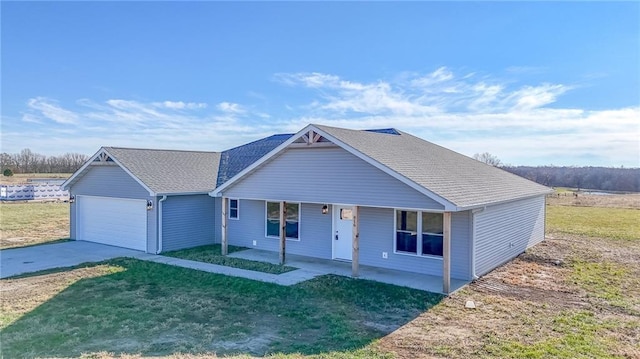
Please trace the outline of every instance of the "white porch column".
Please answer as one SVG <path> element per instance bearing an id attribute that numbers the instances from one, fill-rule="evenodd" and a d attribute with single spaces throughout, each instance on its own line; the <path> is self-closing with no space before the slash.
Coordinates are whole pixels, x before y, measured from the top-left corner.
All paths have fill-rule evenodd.
<path id="1" fill-rule="evenodd" d="M 451 252 L 451 212 L 444 212 L 443 217 L 443 283 L 443 291 L 445 294 L 449 294 L 450 290 Z"/>
<path id="2" fill-rule="evenodd" d="M 359 206 L 354 206 L 352 209 L 353 219 L 352 242 L 352 277 L 359 277 Z"/>
<path id="3" fill-rule="evenodd" d="M 221 255 L 228 255 L 228 249 L 227 228 L 227 214 L 228 202 L 228 198 L 222 196 L 221 225 Z"/>
<path id="4" fill-rule="evenodd" d="M 286 202 L 281 200 L 280 205 L 280 246 L 279 257 L 280 263 L 282 266 L 285 262 L 286 238 Z"/>

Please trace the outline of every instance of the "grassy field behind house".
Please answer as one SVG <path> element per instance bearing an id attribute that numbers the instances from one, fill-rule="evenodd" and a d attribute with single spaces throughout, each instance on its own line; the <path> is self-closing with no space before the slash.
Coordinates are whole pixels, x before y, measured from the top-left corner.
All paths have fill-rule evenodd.
<path id="1" fill-rule="evenodd" d="M 278 358 L 525 358 L 640 358 L 640 240 L 638 233 L 640 210 L 634 208 L 635 198 L 583 197 L 581 203 L 559 203 L 549 200 L 547 224 L 548 238 L 522 255 L 447 298 L 407 289 L 328 275 L 290 288 L 133 260 L 118 259 L 104 263 L 0 281 L 3 299 L 0 317 L 4 357 L 88 356 L 98 358 L 108 358 L 122 353 L 126 357 L 157 355 L 170 358 L 199 358 L 239 354 L 237 358 L 272 353 Z M 467 300 L 474 300 L 477 309 L 465 309 Z"/>
<path id="2" fill-rule="evenodd" d="M 24 174 L 14 174 L 11 176 L 4 176 L 0 175 L 0 183 L 7 184 L 26 183 L 28 179 L 35 178 L 40 178 L 63 179 L 67 179 L 72 175 L 68 173 L 26 173 Z"/>
<path id="3" fill-rule="evenodd" d="M 6 202 L 0 204 L 0 249 L 25 246 L 56 241 L 69 238 L 69 203 L 59 202 L 51 202 L 47 203 L 39 202 L 18 202 L 14 203 Z"/>

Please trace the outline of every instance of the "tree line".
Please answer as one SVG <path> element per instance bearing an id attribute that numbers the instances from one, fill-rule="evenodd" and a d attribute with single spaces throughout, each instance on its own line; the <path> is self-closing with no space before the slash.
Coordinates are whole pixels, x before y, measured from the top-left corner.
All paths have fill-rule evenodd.
<path id="1" fill-rule="evenodd" d="M 46 156 L 41 154 L 35 153 L 26 147 L 18 153 L 11 154 L 7 153 L 0 153 L 0 167 L 3 173 L 70 173 L 74 172 L 78 169 L 88 160 L 89 156 L 78 153 L 67 153 L 57 156 Z"/>
<path id="2" fill-rule="evenodd" d="M 634 168 L 594 167 L 590 166 L 586 167 L 564 166 L 515 166 L 503 164 L 498 157 L 487 152 L 483 153 L 477 153 L 473 155 L 474 159 L 496 167 L 546 186 L 553 187 L 563 187 L 581 189 L 621 192 L 640 192 L 640 168 Z"/>
<path id="3" fill-rule="evenodd" d="M 634 192 L 640 192 L 640 168 L 587 167 L 549 166 L 503 166 L 502 169 L 546 186 L 557 187 L 563 187 L 609 191 Z"/>

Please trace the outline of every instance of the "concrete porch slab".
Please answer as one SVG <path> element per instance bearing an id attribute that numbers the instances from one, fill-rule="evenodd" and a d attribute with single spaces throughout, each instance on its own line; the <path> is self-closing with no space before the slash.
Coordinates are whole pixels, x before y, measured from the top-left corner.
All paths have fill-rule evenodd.
<path id="1" fill-rule="evenodd" d="M 442 293 L 443 288 L 442 277 L 403 271 L 360 265 L 360 274 L 359 278 L 436 293 Z M 298 268 L 309 273 L 315 273 L 319 275 L 331 274 L 350 277 L 352 273 L 351 262 L 322 259 L 292 254 L 286 254 L 286 265 Z M 279 253 L 269 251 L 253 249 L 250 249 L 228 254 L 232 257 L 277 264 L 279 263 Z M 469 281 L 451 278 L 451 292 L 453 293 L 469 283 Z M 288 273 L 295 273 L 295 271 Z"/>

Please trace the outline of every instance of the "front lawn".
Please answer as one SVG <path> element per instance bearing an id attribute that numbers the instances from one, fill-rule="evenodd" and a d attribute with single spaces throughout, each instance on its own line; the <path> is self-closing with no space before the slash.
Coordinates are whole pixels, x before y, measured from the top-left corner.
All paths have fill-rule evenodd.
<path id="1" fill-rule="evenodd" d="M 406 288 L 336 276 L 325 276 L 291 287 L 282 286 L 131 259 L 116 259 L 97 265 L 14 279 L 3 280 L 2 325 L 2 349 L 4 357 L 64 357 L 101 352 L 164 355 L 181 352 L 226 354 L 239 353 L 258 355 L 277 352 L 311 354 L 344 352 L 365 358 L 374 355 L 369 349 L 360 349 L 411 320 L 441 300 L 443 296 Z"/>
<path id="2" fill-rule="evenodd" d="M 163 253 L 163 255 L 173 257 L 203 262 L 232 267 L 268 273 L 275 274 L 282 274 L 298 268 L 288 266 L 230 257 L 221 255 L 221 244 L 214 244 Z M 247 248 L 228 245 L 228 252 L 231 253 L 246 250 Z"/>

